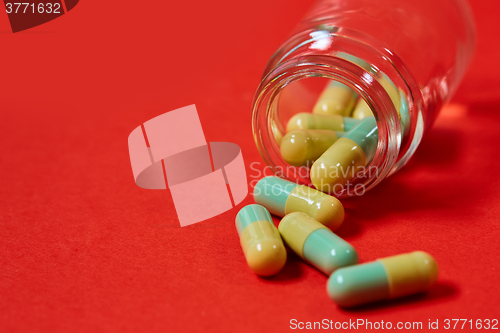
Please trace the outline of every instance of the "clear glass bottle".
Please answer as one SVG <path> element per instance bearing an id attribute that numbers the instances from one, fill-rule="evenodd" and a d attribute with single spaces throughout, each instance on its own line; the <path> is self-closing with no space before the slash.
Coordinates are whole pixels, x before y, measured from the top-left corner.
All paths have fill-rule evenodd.
<path id="1" fill-rule="evenodd" d="M 279 142 L 285 131 L 288 120 L 298 112 L 310 112 L 328 81 L 337 81 L 353 89 L 368 105 L 376 118 L 378 129 L 378 143 L 376 153 L 363 174 L 351 179 L 350 188 L 345 187 L 333 194 L 340 197 L 361 194 L 353 188 L 368 190 L 402 167 L 414 153 L 426 131 L 430 128 L 443 104 L 447 102 L 456 90 L 472 57 L 475 43 L 475 30 L 471 12 L 466 0 L 319 0 L 286 41 L 280 46 L 268 63 L 254 99 L 252 120 L 254 137 L 259 150 L 265 161 L 278 176 L 304 184 L 311 184 L 308 169 L 289 165 L 281 158 Z M 408 111 L 404 123 L 400 121 L 399 107 L 391 94 L 391 88 L 399 94 Z"/>

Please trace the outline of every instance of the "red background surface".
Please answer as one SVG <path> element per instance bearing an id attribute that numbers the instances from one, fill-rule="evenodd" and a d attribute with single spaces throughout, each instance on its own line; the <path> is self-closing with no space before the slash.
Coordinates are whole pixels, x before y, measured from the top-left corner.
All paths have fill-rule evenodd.
<path id="1" fill-rule="evenodd" d="M 326 277 L 291 254 L 283 272 L 273 278 L 262 279 L 252 274 L 245 262 L 233 222 L 237 209 L 252 202 L 251 195 L 235 209 L 201 223 L 180 229 L 169 192 L 138 189 L 133 180 L 126 139 L 136 126 L 160 114 L 195 102 L 208 141 L 232 141 L 241 146 L 250 180 L 258 176 L 249 163 L 262 161 L 253 142 L 250 120 L 251 101 L 267 60 L 313 2 L 294 0 L 215 1 L 177 2 L 96 1 L 86 0 L 65 16 L 22 33 L 11 34 L 6 14 L 0 14 L 0 172 L 0 332 L 98 332 L 103 331 L 136 332 L 274 332 L 289 331 L 289 320 L 312 321 L 326 318 L 336 321 L 360 318 L 376 321 L 423 321 L 450 318 L 476 319 L 499 318 L 499 236 L 500 184 L 498 174 L 499 155 L 500 87 L 498 1 L 476 1 L 472 3 L 478 30 L 478 48 L 472 65 L 453 102 L 463 104 L 465 112 L 443 112 L 408 166 L 363 197 L 344 201 L 348 216 L 338 233 L 357 248 L 361 261 L 422 249 L 434 255 L 442 269 L 438 283 L 429 293 L 349 311 L 339 309 L 325 296 Z M 193 189 L 193 196 L 204 195 Z"/>

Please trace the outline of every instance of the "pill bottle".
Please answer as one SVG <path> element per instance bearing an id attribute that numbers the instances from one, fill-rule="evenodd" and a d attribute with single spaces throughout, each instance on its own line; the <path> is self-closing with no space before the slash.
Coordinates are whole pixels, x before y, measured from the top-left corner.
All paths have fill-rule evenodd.
<path id="1" fill-rule="evenodd" d="M 298 167 L 287 164 L 280 155 L 280 140 L 286 132 L 286 124 L 291 117 L 300 112 L 310 112 L 315 102 L 328 82 L 336 81 L 352 89 L 370 108 L 378 125 L 378 142 L 375 155 L 364 172 L 358 174 L 350 181 L 351 188 L 344 187 L 333 195 L 344 197 L 360 193 L 351 190 L 362 186 L 363 192 L 372 188 L 406 164 L 433 123 L 440 109 L 451 97 L 456 90 L 472 57 L 475 44 L 475 28 L 470 8 L 465 0 L 319 0 L 288 38 L 270 58 L 253 101 L 252 124 L 254 139 L 265 162 L 274 173 L 286 179 L 311 186 L 309 168 Z M 406 120 L 402 122 L 400 109 L 404 103 L 407 110 Z M 394 92 L 401 97 L 401 101 L 395 101 Z"/>

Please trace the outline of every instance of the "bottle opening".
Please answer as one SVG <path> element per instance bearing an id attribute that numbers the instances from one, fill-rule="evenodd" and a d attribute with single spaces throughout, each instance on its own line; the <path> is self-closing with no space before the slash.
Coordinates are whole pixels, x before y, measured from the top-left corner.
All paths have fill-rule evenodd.
<path id="1" fill-rule="evenodd" d="M 295 58 L 280 64 L 264 79 L 254 102 L 253 124 L 256 143 L 265 161 L 277 176 L 299 183 L 312 186 L 338 197 L 361 195 L 398 168 L 399 162 L 403 161 L 415 135 L 416 122 L 412 122 L 414 104 L 408 91 L 397 86 L 382 72 L 371 66 L 362 66 L 345 57 L 308 56 Z"/>

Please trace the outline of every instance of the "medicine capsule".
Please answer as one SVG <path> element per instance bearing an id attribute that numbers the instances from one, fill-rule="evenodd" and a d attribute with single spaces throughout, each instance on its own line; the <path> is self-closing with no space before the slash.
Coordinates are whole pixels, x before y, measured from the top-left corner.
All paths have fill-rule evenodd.
<path id="1" fill-rule="evenodd" d="M 350 307 L 377 301 L 396 298 L 409 295 L 428 290 L 431 285 L 437 280 L 438 272 L 438 267 L 433 257 L 425 252 L 418 251 L 410 253 L 398 255 L 386 258 L 380 259 L 374 262 L 343 268 L 336 271 L 329 279 L 327 285 L 327 291 L 331 299 L 341 307 Z"/>
<path id="2" fill-rule="evenodd" d="M 286 262 L 286 250 L 279 233 L 272 220 L 270 213 L 263 206 L 252 204 L 244 207 L 238 212 L 235 223 L 240 238 L 240 242 L 247 262 L 250 268 L 257 274 L 263 276 L 269 276 L 277 274 L 284 266 Z"/>
<path id="3" fill-rule="evenodd" d="M 318 158 L 334 143 L 338 140 L 339 136 L 343 136 L 344 132 L 335 132 L 328 130 L 296 130 L 286 134 L 281 141 L 280 149 L 281 155 L 286 162 L 294 166 L 311 166 L 314 161 Z"/>
<path id="4" fill-rule="evenodd" d="M 373 158 L 376 152 L 378 141 L 378 128 L 374 117 L 367 117 L 362 120 L 341 138 L 334 143 L 325 153 L 316 160 L 311 168 L 311 181 L 316 188 L 326 193 L 339 192 L 337 185 L 342 189 L 343 186 L 360 172 L 362 172 L 366 166 Z"/>
<path id="5" fill-rule="evenodd" d="M 302 212 L 307 214 L 332 230 L 338 229 L 344 220 L 344 209 L 340 201 L 336 198 L 306 186 L 297 184 L 274 176 L 269 176 L 261 179 L 256 185 L 254 191 L 254 198 L 255 202 L 267 208 L 271 213 L 281 217 L 293 212 Z"/>
<path id="6" fill-rule="evenodd" d="M 287 215 L 282 219 L 278 227 L 280 233 L 287 246 L 303 259 L 327 275 L 329 275 L 337 269 L 344 266 L 353 265 L 358 263 L 358 257 L 357 253 L 353 247 L 316 220 L 304 213 L 300 212 L 295 212 Z"/>
<path id="7" fill-rule="evenodd" d="M 409 112 L 408 105 L 405 93 L 400 89 L 398 89 L 385 73 L 381 73 L 381 78 L 377 80 L 387 92 L 397 111 L 401 122 L 401 126 L 402 136 L 405 137 L 409 131 Z M 350 54 L 343 52 L 338 52 L 334 55 L 338 57 L 354 63 L 366 70 L 374 76 L 378 76 L 378 70 L 371 66 L 370 64 L 363 60 Z M 357 119 L 361 119 L 374 115 L 369 106 L 363 99 L 359 99 L 354 108 L 351 117 Z"/>
<path id="8" fill-rule="evenodd" d="M 352 114 L 352 118 L 357 119 L 363 119 L 370 116 L 373 116 L 373 113 L 370 107 L 364 99 L 359 99 L 359 101 L 357 102 Z"/>
<path id="9" fill-rule="evenodd" d="M 286 129 L 287 133 L 295 130 L 308 129 L 324 130 L 328 130 L 340 132 L 344 132 L 348 131 L 355 125 L 359 122 L 359 120 L 347 117 L 343 117 L 339 115 L 326 115 L 306 113 L 299 113 L 295 115 L 288 121 Z"/>
<path id="10" fill-rule="evenodd" d="M 336 114 L 344 116 L 348 116 L 351 112 L 358 94 L 346 85 L 336 81 L 332 81 L 321 94 L 316 103 L 313 109 L 313 114 L 318 114 L 329 115 Z"/>
<path id="11" fill-rule="evenodd" d="M 410 118 L 409 115 L 408 104 L 405 93 L 399 89 L 400 98 L 399 109 L 396 109 L 401 122 L 401 130 L 403 136 L 407 135 L 409 130 L 409 122 Z M 373 116 L 373 112 L 364 99 L 360 99 L 357 103 L 353 111 L 352 118 L 357 119 L 363 119 L 370 116 Z"/>
<path id="12" fill-rule="evenodd" d="M 401 97 L 400 102 L 400 106 L 399 113 L 401 124 L 402 138 L 406 137 L 409 133 L 410 127 L 409 129 L 410 120 L 409 109 L 407 100 L 406 95 L 402 90 L 398 90 Z"/>
<path id="13" fill-rule="evenodd" d="M 382 77 L 379 79 L 379 83 L 381 84 L 388 94 L 398 114 L 400 121 L 402 137 L 406 137 L 409 132 L 409 125 L 410 121 L 409 110 L 406 94 L 400 89 L 398 89 L 392 81 L 386 75 L 382 73 Z"/>
<path id="14" fill-rule="evenodd" d="M 399 89 L 400 100 L 399 107 L 400 108 L 396 110 L 400 119 L 402 136 L 405 137 L 409 132 L 409 128 L 410 118 L 409 113 L 408 104 L 405 93 Z M 356 105 L 351 116 L 355 119 L 363 119 L 370 116 L 373 116 L 373 112 L 365 100 L 361 99 L 356 103 Z"/>
<path id="15" fill-rule="evenodd" d="M 383 73 L 382 72 L 382 77 L 378 80 L 389 96 L 396 110 L 399 112 L 401 105 L 401 97 L 399 93 L 399 91 L 391 80 Z"/>
<path id="16" fill-rule="evenodd" d="M 393 82 L 384 74 L 382 72 L 382 76 L 379 81 L 379 82 L 387 92 L 398 114 L 400 121 L 402 137 L 406 137 L 409 132 L 409 120 L 410 120 L 408 104 L 407 100 L 406 95 L 402 90 L 397 88 Z"/>

